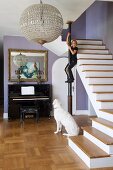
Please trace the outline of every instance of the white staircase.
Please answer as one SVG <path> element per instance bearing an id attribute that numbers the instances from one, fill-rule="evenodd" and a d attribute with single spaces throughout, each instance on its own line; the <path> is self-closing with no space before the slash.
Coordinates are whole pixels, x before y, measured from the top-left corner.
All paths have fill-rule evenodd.
<path id="1" fill-rule="evenodd" d="M 89 168 L 90 168 L 113 167 L 113 58 L 109 51 L 105 46 L 101 40 L 78 40 L 78 48 L 79 46 L 78 59 L 77 70 L 79 74 L 88 95 L 97 115 L 97 118 L 92 118 L 92 126 L 90 127 L 83 127 L 83 136 L 81 135 L 76 137 L 72 137 L 68 138 L 68 143 L 69 145 L 78 155 L 86 164 Z"/>

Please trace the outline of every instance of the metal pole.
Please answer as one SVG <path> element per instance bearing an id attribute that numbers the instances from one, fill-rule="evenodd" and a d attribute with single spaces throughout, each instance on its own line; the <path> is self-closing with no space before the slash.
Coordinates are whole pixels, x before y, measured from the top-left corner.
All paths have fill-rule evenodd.
<path id="1" fill-rule="evenodd" d="M 72 83 L 68 83 L 68 111 L 72 116 Z M 68 23 L 67 21 L 68 27 L 68 32 L 70 32 L 70 36 L 68 40 L 69 46 L 71 46 L 71 26 L 72 22 L 70 20 Z M 70 65 L 70 61 L 71 55 L 70 53 L 71 53 L 69 49 L 68 52 L 68 61 Z"/>

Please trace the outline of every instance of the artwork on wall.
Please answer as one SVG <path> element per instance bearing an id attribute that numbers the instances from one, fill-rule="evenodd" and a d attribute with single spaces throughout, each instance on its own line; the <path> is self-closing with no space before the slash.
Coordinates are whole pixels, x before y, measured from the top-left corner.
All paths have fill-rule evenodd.
<path id="1" fill-rule="evenodd" d="M 29 82 L 27 81 L 32 81 L 43 82 L 47 81 L 48 75 L 47 75 L 48 57 L 48 52 L 45 50 L 33 50 L 9 49 L 9 81 L 20 81 L 18 82 L 24 81 Z"/>

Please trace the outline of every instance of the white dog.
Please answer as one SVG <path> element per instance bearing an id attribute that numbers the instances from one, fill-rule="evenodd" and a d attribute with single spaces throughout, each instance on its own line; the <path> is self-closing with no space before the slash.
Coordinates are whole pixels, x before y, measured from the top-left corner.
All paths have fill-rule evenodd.
<path id="1" fill-rule="evenodd" d="M 67 132 L 68 133 L 64 133 L 63 135 L 70 136 L 77 136 L 79 133 L 79 128 L 73 117 L 69 114 L 71 113 L 66 112 L 61 106 L 61 105 L 57 99 L 56 98 L 53 102 L 54 113 L 54 117 L 56 121 L 57 125 L 57 129 L 55 133 L 54 131 L 55 134 L 59 132 L 61 132 L 62 128 L 62 124 L 64 126 Z"/>

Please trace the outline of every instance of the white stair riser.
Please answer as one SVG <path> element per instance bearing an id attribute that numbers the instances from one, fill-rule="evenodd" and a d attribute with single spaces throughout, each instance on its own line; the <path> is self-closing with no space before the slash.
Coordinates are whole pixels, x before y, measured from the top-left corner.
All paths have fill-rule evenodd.
<path id="1" fill-rule="evenodd" d="M 113 114 L 110 114 L 105 112 L 99 111 L 100 112 L 98 116 L 101 118 L 102 118 L 109 121 L 113 122 Z"/>
<path id="2" fill-rule="evenodd" d="M 105 54 L 107 55 L 100 54 L 96 55 L 98 54 L 77 54 L 77 58 L 79 59 L 80 58 L 89 58 L 93 59 L 91 58 L 98 59 L 112 59 L 113 58 L 112 55 Z"/>
<path id="3" fill-rule="evenodd" d="M 93 136 L 84 130 L 84 136 L 88 139 L 95 144 L 100 148 L 105 151 L 105 152 L 109 154 L 113 154 L 113 145 L 107 145 L 102 142 L 98 139 Z"/>
<path id="4" fill-rule="evenodd" d="M 72 140 L 68 138 L 68 144 L 75 153 L 84 161 L 86 165 L 90 168 L 90 158 L 77 146 Z"/>
<path id="5" fill-rule="evenodd" d="M 107 50 L 88 50 L 82 49 L 84 50 L 80 49 L 79 49 L 78 53 L 85 53 L 98 54 L 108 54 L 110 52 Z"/>
<path id="6" fill-rule="evenodd" d="M 101 99 L 106 100 L 110 100 L 108 99 L 113 100 L 113 93 L 106 93 L 108 94 L 105 93 L 103 94 L 96 94 L 96 100 L 103 100 Z"/>
<path id="7" fill-rule="evenodd" d="M 97 128 L 95 129 L 99 130 L 104 133 L 112 137 L 113 137 L 113 129 L 112 129 L 101 124 L 94 121 L 92 121 L 92 127 Z"/>
<path id="8" fill-rule="evenodd" d="M 113 85 L 109 86 L 110 85 L 106 86 L 108 85 L 102 85 L 104 86 L 101 85 L 99 86 L 90 86 L 90 87 L 92 90 L 92 92 L 101 92 L 99 91 L 104 92 L 113 92 Z"/>
<path id="9" fill-rule="evenodd" d="M 77 40 L 77 43 L 80 44 L 91 44 L 98 45 L 102 45 L 103 42 L 100 40 L 95 40 L 97 41 L 91 40 Z"/>
<path id="10" fill-rule="evenodd" d="M 113 157 L 109 157 L 99 158 L 92 158 L 90 159 L 78 146 L 69 139 L 68 140 L 68 144 L 72 149 L 84 162 L 89 168 L 97 168 L 108 167 L 112 167 L 113 165 Z"/>
<path id="11" fill-rule="evenodd" d="M 100 102 L 99 101 L 100 105 L 99 109 L 113 109 L 113 102 Z"/>
<path id="12" fill-rule="evenodd" d="M 113 71 L 111 72 L 84 72 L 86 78 L 87 77 L 113 77 Z"/>
<path id="13" fill-rule="evenodd" d="M 81 59 L 79 61 L 78 59 L 78 63 L 79 65 L 84 64 L 113 64 L 113 60 L 93 60 L 87 59 L 89 60 Z"/>
<path id="14" fill-rule="evenodd" d="M 90 164 L 91 162 L 90 168 L 100 168 L 107 167 L 105 168 L 112 167 L 113 167 L 113 157 L 112 156 L 108 158 L 106 157 L 96 159 L 95 157 L 95 159 L 91 159 L 91 161 Z"/>
<path id="15" fill-rule="evenodd" d="M 80 66 L 83 72 L 83 70 L 113 70 L 113 66 L 106 66 L 102 65 L 104 66 L 100 65 L 99 66 L 97 65 L 85 65 L 83 66 L 84 65 Z"/>
<path id="16" fill-rule="evenodd" d="M 113 78 L 86 78 L 88 83 L 91 84 L 113 84 Z"/>
<path id="17" fill-rule="evenodd" d="M 84 45 L 86 44 L 82 45 L 80 44 L 79 43 L 78 48 L 87 49 L 105 49 L 107 48 L 103 45 Z"/>

